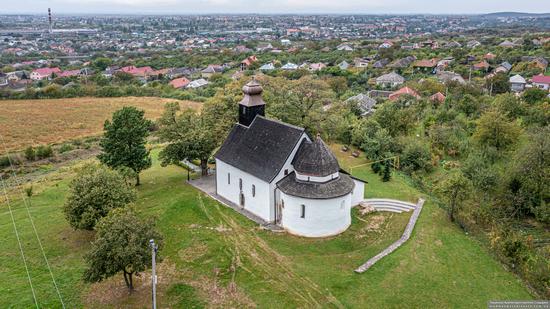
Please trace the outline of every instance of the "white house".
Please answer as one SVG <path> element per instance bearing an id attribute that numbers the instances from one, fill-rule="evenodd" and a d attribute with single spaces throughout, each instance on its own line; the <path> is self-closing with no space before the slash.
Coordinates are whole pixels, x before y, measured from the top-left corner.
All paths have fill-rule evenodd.
<path id="1" fill-rule="evenodd" d="M 296 70 L 298 69 L 298 65 L 289 62 L 289 63 L 286 64 L 281 67 L 282 70 Z"/>
<path id="2" fill-rule="evenodd" d="M 394 72 L 393 72 L 386 74 L 382 75 L 377 78 L 376 79 L 376 84 L 380 86 L 387 87 L 395 87 L 401 85 L 405 82 L 405 79 L 400 75 Z"/>
<path id="3" fill-rule="evenodd" d="M 521 75 L 517 74 L 511 77 L 510 77 L 509 81 L 511 88 L 512 91 L 515 92 L 521 92 L 524 90 L 527 83 L 525 79 Z"/>
<path id="4" fill-rule="evenodd" d="M 292 234 L 309 237 L 324 237 L 338 234 L 346 230 L 351 222 L 351 208 L 363 200 L 365 183 L 352 177 L 340 169 L 337 160 L 319 136 L 312 139 L 302 128 L 264 117 L 265 105 L 261 95 L 263 89 L 255 80 L 243 86 L 244 98 L 239 104 L 239 122 L 233 128 L 223 144 L 215 155 L 216 163 L 216 194 L 269 222 L 279 225 Z"/>

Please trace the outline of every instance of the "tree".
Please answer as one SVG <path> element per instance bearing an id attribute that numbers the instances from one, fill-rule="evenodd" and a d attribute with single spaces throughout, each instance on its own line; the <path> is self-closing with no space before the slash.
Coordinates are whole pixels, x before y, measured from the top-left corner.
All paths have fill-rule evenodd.
<path id="1" fill-rule="evenodd" d="M 92 62 L 91 66 L 97 70 L 99 71 L 103 71 L 112 64 L 112 60 L 110 58 L 100 57 L 92 61 Z"/>
<path id="2" fill-rule="evenodd" d="M 384 163 L 384 167 L 382 175 L 382 180 L 383 182 L 387 182 L 390 181 L 391 177 L 391 162 L 390 160 L 386 160 Z"/>
<path id="3" fill-rule="evenodd" d="M 520 188 L 519 192 L 524 195 L 523 200 L 527 203 L 526 208 L 530 209 L 531 213 L 535 215 L 537 219 L 543 222 L 550 222 L 550 206 L 548 202 L 550 201 L 550 128 L 548 126 L 530 135 L 529 142 L 517 152 L 515 161 L 517 165 L 514 172 L 516 178 L 519 182 Z"/>
<path id="4" fill-rule="evenodd" d="M 528 89 L 524 92 L 522 96 L 523 100 L 529 104 L 535 104 L 539 102 L 541 102 L 547 97 L 548 93 L 548 91 L 535 87 Z"/>
<path id="5" fill-rule="evenodd" d="M 136 185 L 140 184 L 139 172 L 151 166 L 151 159 L 149 150 L 146 149 L 146 140 L 149 134 L 149 129 L 152 124 L 149 120 L 145 119 L 143 110 L 139 110 L 134 107 L 124 107 L 114 113 L 112 122 L 107 120 L 104 125 L 104 136 L 100 143 L 102 148 L 102 152 L 98 157 L 101 162 L 113 168 L 126 167 L 132 169 L 136 174 Z"/>
<path id="6" fill-rule="evenodd" d="M 99 219 L 105 216 L 113 209 L 123 207 L 136 199 L 136 192 L 131 188 L 127 184 L 123 177 L 117 172 L 110 169 L 103 165 L 93 164 L 88 164 L 83 167 L 69 185 L 69 193 L 63 209 L 66 218 L 71 226 L 76 229 L 81 229 L 92 230 Z"/>
<path id="7" fill-rule="evenodd" d="M 404 148 L 402 154 L 400 158 L 400 164 L 403 170 L 407 173 L 412 174 L 412 172 L 421 171 L 428 172 L 432 170 L 431 159 L 431 154 L 428 146 L 423 143 L 419 141 L 414 140 L 410 140 L 405 143 Z"/>
<path id="8" fill-rule="evenodd" d="M 451 173 L 440 183 L 438 185 L 435 190 L 439 193 L 442 198 L 448 206 L 448 211 L 450 220 L 454 222 L 456 213 L 462 203 L 465 199 L 464 195 L 468 193 L 470 184 L 468 180 L 459 170 L 455 170 L 455 171 Z"/>
<path id="9" fill-rule="evenodd" d="M 515 143 L 518 140 L 521 130 L 515 122 L 511 122 L 505 118 L 502 114 L 494 110 L 492 110 L 483 114 L 477 121 L 477 128 L 472 138 L 481 146 L 493 147 L 498 151 L 504 150 Z"/>
<path id="10" fill-rule="evenodd" d="M 503 73 L 499 73 L 486 80 L 486 86 L 489 90 L 491 94 L 499 94 L 506 93 L 510 91 L 510 85 L 508 75 Z"/>
<path id="11" fill-rule="evenodd" d="M 165 107 L 164 113 L 158 122 L 159 128 L 158 134 L 162 141 L 170 143 L 160 152 L 159 157 L 163 165 L 172 164 L 176 164 L 185 159 L 190 160 L 199 160 L 202 172 L 202 175 L 207 175 L 208 168 L 207 163 L 215 148 L 217 147 L 220 136 L 215 134 L 214 127 L 206 119 L 206 115 L 197 113 L 189 108 L 180 113 L 179 103 L 168 103 Z"/>
<path id="12" fill-rule="evenodd" d="M 151 250 L 149 246 L 150 239 L 154 239 L 156 244 L 162 245 L 162 239 L 160 234 L 156 231 L 153 220 L 144 220 L 139 217 L 131 207 L 114 209 L 109 215 L 98 222 L 96 229 L 96 239 L 92 244 L 92 248 L 85 256 L 85 260 L 88 267 L 84 273 L 84 280 L 87 282 L 99 282 L 116 274 L 122 271 L 127 288 L 131 291 L 133 290 L 133 275 L 142 271 L 151 266 Z"/>

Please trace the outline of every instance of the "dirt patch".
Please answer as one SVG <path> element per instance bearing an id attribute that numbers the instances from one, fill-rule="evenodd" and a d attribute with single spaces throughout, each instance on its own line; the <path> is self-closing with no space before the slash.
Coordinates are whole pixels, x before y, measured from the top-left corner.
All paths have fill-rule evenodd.
<path id="1" fill-rule="evenodd" d="M 178 251 L 178 255 L 182 261 L 186 262 L 190 262 L 195 260 L 201 257 L 208 252 L 208 246 L 204 244 L 200 243 L 202 244 L 196 244 L 180 250 Z"/>
<path id="2" fill-rule="evenodd" d="M 376 215 L 371 216 L 366 219 L 367 225 L 360 230 L 355 237 L 357 239 L 361 239 L 367 237 L 367 234 L 373 232 L 378 233 L 382 231 L 383 229 L 383 225 L 386 220 L 385 216 L 380 214 L 376 214 Z"/>
<path id="3" fill-rule="evenodd" d="M 87 248 L 94 239 L 95 233 L 94 231 L 78 230 L 76 231 L 70 228 L 66 228 L 59 235 L 60 241 L 66 246 L 71 248 L 78 249 Z"/>

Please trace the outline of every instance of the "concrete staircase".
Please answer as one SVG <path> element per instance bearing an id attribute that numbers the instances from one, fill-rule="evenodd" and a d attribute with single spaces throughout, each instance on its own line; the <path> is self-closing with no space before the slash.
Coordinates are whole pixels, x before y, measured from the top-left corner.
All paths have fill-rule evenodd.
<path id="1" fill-rule="evenodd" d="M 416 205 L 412 203 L 397 200 L 389 199 L 374 198 L 372 199 L 366 199 L 362 202 L 373 207 L 377 211 L 384 211 L 393 212 L 397 213 L 408 212 L 415 209 Z"/>

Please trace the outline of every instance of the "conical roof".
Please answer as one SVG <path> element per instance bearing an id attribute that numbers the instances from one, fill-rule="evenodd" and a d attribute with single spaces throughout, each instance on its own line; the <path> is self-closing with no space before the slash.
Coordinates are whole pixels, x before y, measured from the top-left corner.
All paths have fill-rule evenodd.
<path id="1" fill-rule="evenodd" d="M 339 172 L 339 165 L 336 158 L 326 144 L 322 140 L 319 135 L 311 142 L 304 140 L 300 146 L 293 161 L 293 166 L 297 173 L 310 176 L 324 177 Z"/>

